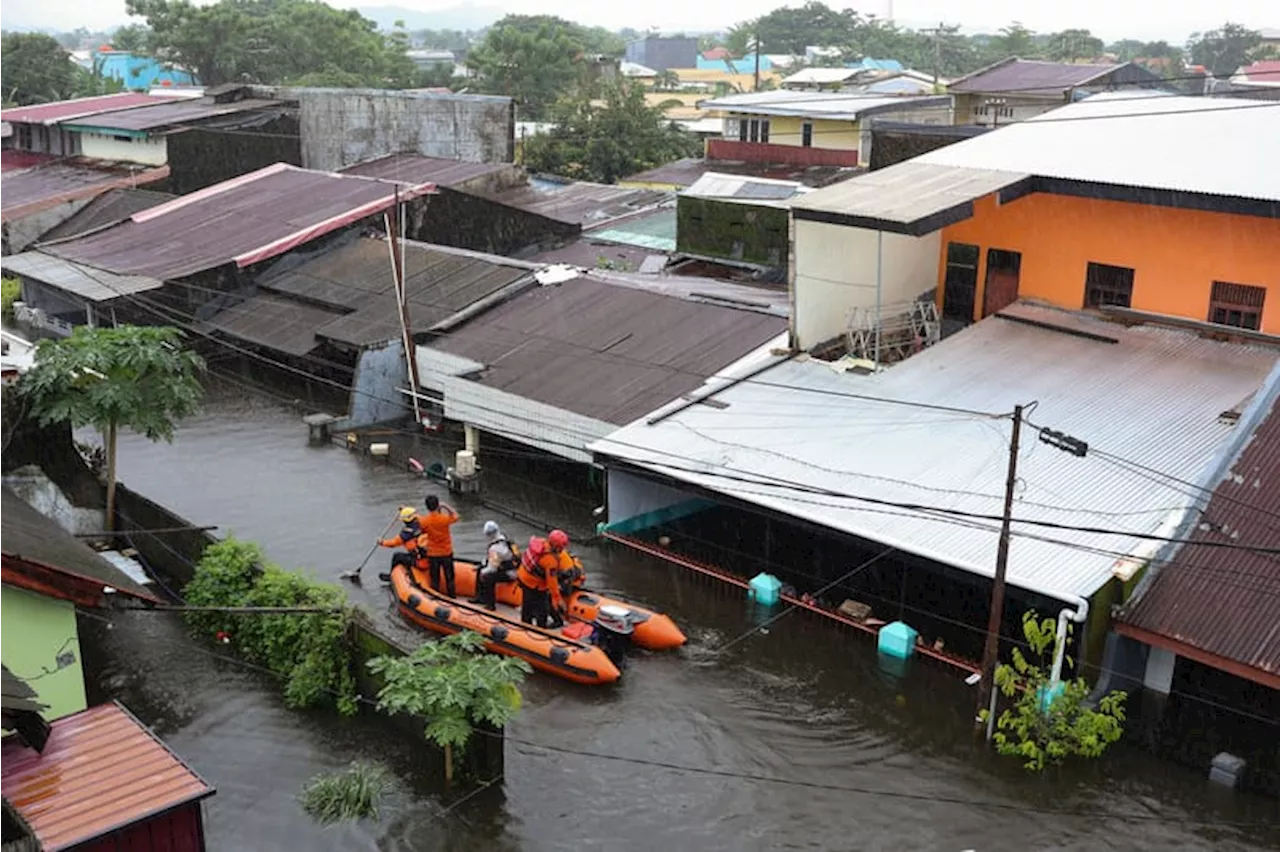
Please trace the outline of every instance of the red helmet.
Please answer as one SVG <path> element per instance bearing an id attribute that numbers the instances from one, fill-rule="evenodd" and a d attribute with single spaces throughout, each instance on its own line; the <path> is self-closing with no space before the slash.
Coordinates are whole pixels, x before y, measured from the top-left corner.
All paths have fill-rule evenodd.
<path id="1" fill-rule="evenodd" d="M 533 556 L 540 555 L 546 551 L 547 544 L 546 540 L 540 537 L 534 536 L 530 538 L 527 552 Z"/>
<path id="2" fill-rule="evenodd" d="M 557 550 L 561 550 L 565 548 L 569 545 L 569 536 L 563 530 L 555 529 L 550 532 L 548 536 L 547 541 L 551 548 Z"/>

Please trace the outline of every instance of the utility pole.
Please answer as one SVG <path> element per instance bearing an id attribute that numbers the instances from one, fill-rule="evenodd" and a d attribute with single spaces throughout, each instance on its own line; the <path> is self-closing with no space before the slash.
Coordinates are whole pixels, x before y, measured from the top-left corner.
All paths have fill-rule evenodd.
<path id="1" fill-rule="evenodd" d="M 397 187 L 395 191 L 394 203 L 386 218 L 386 223 L 396 299 L 400 317 L 402 337 L 415 419 L 415 428 L 421 428 L 423 423 L 419 401 L 420 387 L 407 301 L 407 290 L 404 271 L 404 218 Z"/>
<path id="2" fill-rule="evenodd" d="M 983 657 L 977 709 L 975 716 L 975 732 L 981 728 L 981 711 L 986 710 L 990 712 L 986 724 L 986 739 L 990 742 L 994 724 L 994 674 L 998 659 L 999 632 L 1003 617 L 1007 566 L 1010 541 L 1011 518 L 1017 474 L 1017 465 L 1023 410 L 1023 405 L 1017 405 L 1014 410 L 1002 521 L 998 544 L 989 618 Z"/>
<path id="3" fill-rule="evenodd" d="M 760 50 L 761 48 L 759 35 L 757 30 L 754 39 L 754 86 L 753 91 L 760 91 Z"/>
<path id="4" fill-rule="evenodd" d="M 921 34 L 933 34 L 934 49 L 933 68 L 933 80 L 934 92 L 936 95 L 940 78 L 941 52 L 941 43 L 940 38 L 944 28 L 943 22 L 939 22 L 939 25 L 935 28 L 927 28 L 920 30 Z"/>

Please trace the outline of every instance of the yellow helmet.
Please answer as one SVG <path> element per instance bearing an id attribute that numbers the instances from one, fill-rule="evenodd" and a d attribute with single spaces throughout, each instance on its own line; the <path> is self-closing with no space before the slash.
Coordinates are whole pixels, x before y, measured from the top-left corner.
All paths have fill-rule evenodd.
<path id="1" fill-rule="evenodd" d="M 402 522 L 407 523 L 413 521 L 416 517 L 417 513 L 415 508 L 410 506 L 404 506 L 399 511 L 399 517 Z"/>

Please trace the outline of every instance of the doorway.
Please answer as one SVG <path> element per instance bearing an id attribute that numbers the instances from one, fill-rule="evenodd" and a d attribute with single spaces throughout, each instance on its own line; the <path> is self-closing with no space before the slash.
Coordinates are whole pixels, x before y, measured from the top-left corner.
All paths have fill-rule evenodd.
<path id="1" fill-rule="evenodd" d="M 980 248 L 975 245 L 960 243 L 948 243 L 942 310 L 943 334 L 949 334 L 973 322 L 974 317 Z"/>
<path id="2" fill-rule="evenodd" d="M 1021 253 L 1014 251 L 993 248 L 988 250 L 983 305 L 983 317 L 995 314 L 1018 299 Z"/>

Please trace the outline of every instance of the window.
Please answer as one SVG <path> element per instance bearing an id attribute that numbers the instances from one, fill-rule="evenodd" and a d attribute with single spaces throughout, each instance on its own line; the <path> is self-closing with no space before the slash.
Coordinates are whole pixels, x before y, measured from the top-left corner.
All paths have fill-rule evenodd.
<path id="1" fill-rule="evenodd" d="M 1093 308 L 1110 306 L 1131 307 L 1134 276 L 1134 269 L 1089 262 L 1087 266 L 1086 281 L 1085 308 Z"/>
<path id="2" fill-rule="evenodd" d="M 769 141 L 770 122 L 766 119 L 760 121 L 760 136 L 759 141 L 762 143 L 768 143 Z"/>
<path id="3" fill-rule="evenodd" d="M 802 147 L 812 147 L 813 137 L 813 126 L 811 122 L 806 122 L 802 124 Z"/>
<path id="4" fill-rule="evenodd" d="M 1208 322 L 1257 331 L 1260 330 L 1260 323 L 1266 292 L 1262 287 L 1215 281 L 1212 286 L 1209 310 Z"/>
<path id="5" fill-rule="evenodd" d="M 740 119 L 739 124 L 739 141 L 745 141 L 767 143 L 769 139 L 769 121 L 765 119 Z"/>
<path id="6" fill-rule="evenodd" d="M 16 147 L 21 150 L 31 151 L 33 142 L 32 129 L 30 125 L 22 124 L 16 125 Z"/>
<path id="7" fill-rule="evenodd" d="M 744 142 L 748 141 L 749 127 L 749 121 L 746 119 L 739 119 L 739 141 Z"/>

